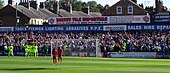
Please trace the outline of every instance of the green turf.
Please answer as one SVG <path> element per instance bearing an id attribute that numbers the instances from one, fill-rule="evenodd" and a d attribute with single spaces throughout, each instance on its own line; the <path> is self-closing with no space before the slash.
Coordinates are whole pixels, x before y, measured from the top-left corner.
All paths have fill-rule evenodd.
<path id="1" fill-rule="evenodd" d="M 0 73 L 170 73 L 170 60 L 161 59 L 134 59 L 116 58 L 109 59 L 103 58 L 92 58 L 68 57 L 64 57 L 63 59 L 63 63 L 61 64 L 56 65 L 52 65 L 52 61 L 51 57 L 15 57 L 11 58 L 5 57 L 0 57 Z"/>

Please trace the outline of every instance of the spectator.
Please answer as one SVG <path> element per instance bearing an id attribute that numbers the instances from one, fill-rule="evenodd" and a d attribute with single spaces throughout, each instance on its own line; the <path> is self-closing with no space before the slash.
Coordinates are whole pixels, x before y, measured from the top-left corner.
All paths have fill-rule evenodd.
<path id="1" fill-rule="evenodd" d="M 23 43 L 28 43 L 30 44 L 35 43 L 39 46 L 39 50 L 41 50 L 43 46 L 42 44 L 46 43 L 48 46 L 49 48 L 50 46 L 50 40 L 53 39 L 100 39 L 100 44 L 99 42 L 102 51 L 106 51 L 104 49 L 109 52 L 120 52 L 118 51 L 127 52 L 143 52 L 160 51 L 169 52 L 170 46 L 170 38 L 169 31 L 163 32 L 155 32 L 135 31 L 125 31 L 123 32 L 107 32 L 89 33 L 36 33 L 32 32 L 28 33 L 29 32 L 9 33 L 4 33 L 0 35 L 0 39 L 1 39 L 0 43 L 0 47 L 2 51 L 3 45 L 14 44 L 14 47 L 16 51 L 22 51 L 21 47 Z M 65 42 L 65 46 L 66 44 L 70 49 L 75 50 L 77 50 L 77 48 L 80 48 L 84 50 L 87 49 L 91 48 L 92 49 L 94 47 L 90 47 L 95 44 L 96 43 L 86 44 L 82 42 L 73 41 L 69 41 L 69 43 Z M 85 44 L 84 46 L 78 47 L 78 45 L 82 45 L 80 44 Z M 87 46 L 90 45 L 92 45 L 91 46 Z"/>

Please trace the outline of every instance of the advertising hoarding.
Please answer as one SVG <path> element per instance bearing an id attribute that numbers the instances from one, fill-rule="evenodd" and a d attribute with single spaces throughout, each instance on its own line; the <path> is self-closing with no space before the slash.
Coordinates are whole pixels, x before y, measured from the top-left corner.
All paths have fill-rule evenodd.
<path id="1" fill-rule="evenodd" d="M 110 52 L 110 57 L 113 58 L 156 58 L 156 52 Z"/>
<path id="2" fill-rule="evenodd" d="M 14 27 L 15 30 L 13 31 L 17 32 L 22 31 L 26 31 L 41 32 L 57 32 L 64 31 L 62 32 L 67 31 L 69 31 L 67 32 L 72 31 L 103 31 L 103 26 L 31 26 L 29 27 Z"/>
<path id="3" fill-rule="evenodd" d="M 14 31 L 14 27 L 0 27 L 0 32 L 10 32 Z"/>
<path id="4" fill-rule="evenodd" d="M 105 25 L 107 26 L 103 26 L 103 30 L 106 31 L 118 31 L 127 30 L 127 29 L 126 25 Z"/>
<path id="5" fill-rule="evenodd" d="M 146 15 L 142 15 L 140 16 L 109 16 L 109 23 L 112 24 L 120 24 L 125 23 L 123 24 L 130 23 L 150 23 L 150 16 Z"/>
<path id="6" fill-rule="evenodd" d="M 92 17 L 51 17 L 48 19 L 49 25 L 58 25 L 73 24 L 119 24 L 134 23 L 150 23 L 150 16 L 148 15 L 137 15 L 139 16 L 135 15 L 137 16 L 108 16 Z"/>
<path id="7" fill-rule="evenodd" d="M 156 30 L 160 31 L 165 30 L 170 30 L 170 25 L 165 25 L 167 24 L 162 25 L 158 25 L 154 24 L 156 25 L 127 25 L 127 30 Z"/>
<path id="8" fill-rule="evenodd" d="M 108 22 L 108 17 L 103 16 L 101 17 L 51 17 L 48 19 L 49 25 L 63 24 L 108 24 L 109 20 Z"/>
<path id="9" fill-rule="evenodd" d="M 169 22 L 170 24 L 170 15 L 155 15 L 153 19 L 154 22 L 157 23 L 168 23 Z"/>

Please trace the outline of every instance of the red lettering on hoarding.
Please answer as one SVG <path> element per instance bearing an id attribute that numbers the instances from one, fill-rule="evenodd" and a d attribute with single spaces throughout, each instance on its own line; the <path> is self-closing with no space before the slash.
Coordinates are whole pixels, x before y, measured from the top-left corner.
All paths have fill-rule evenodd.
<path id="1" fill-rule="evenodd" d="M 131 21 L 140 21 L 140 17 L 128 17 L 128 20 Z"/>
<path id="2" fill-rule="evenodd" d="M 73 21 L 81 21 L 81 18 L 72 18 Z"/>
<path id="3" fill-rule="evenodd" d="M 56 22 L 69 22 L 74 21 L 72 22 L 77 21 L 107 21 L 107 17 L 86 17 L 80 18 L 82 17 L 78 18 L 80 17 L 76 18 L 77 17 L 73 18 L 56 18 Z"/>
<path id="4" fill-rule="evenodd" d="M 56 22 L 66 22 L 71 21 L 71 18 L 56 18 Z"/>
<path id="5" fill-rule="evenodd" d="M 107 21 L 107 17 L 92 17 L 90 18 L 83 18 L 82 21 Z"/>

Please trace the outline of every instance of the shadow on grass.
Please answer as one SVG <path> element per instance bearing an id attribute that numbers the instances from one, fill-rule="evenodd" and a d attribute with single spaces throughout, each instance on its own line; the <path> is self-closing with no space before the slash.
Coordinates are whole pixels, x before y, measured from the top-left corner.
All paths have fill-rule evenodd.
<path id="1" fill-rule="evenodd" d="M 28 70 L 56 70 L 58 68 L 13 68 L 9 69 L 11 68 L 7 69 L 8 68 L 4 69 L 0 69 L 1 70 L 13 71 L 17 71 Z"/>

